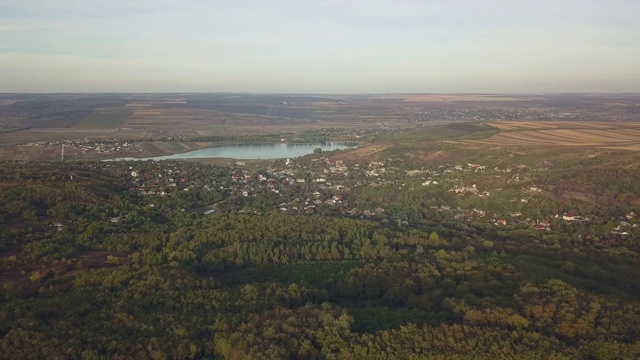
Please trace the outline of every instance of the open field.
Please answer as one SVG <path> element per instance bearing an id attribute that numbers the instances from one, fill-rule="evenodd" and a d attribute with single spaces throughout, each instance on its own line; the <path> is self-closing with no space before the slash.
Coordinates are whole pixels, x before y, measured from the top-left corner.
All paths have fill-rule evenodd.
<path id="1" fill-rule="evenodd" d="M 471 143 L 495 146 L 584 146 L 604 148 L 634 150 L 640 149 L 640 123 L 621 122 L 527 122 L 525 123 L 492 123 L 491 125 L 501 129 L 501 132 L 485 139 L 473 140 L 464 140 L 463 143 Z"/>
<path id="2" fill-rule="evenodd" d="M 445 102 L 491 102 L 514 101 L 519 101 L 528 100 L 521 97 L 513 97 L 494 95 L 404 95 L 399 97 L 402 101 L 411 102 L 430 102 L 434 103 Z"/>
<path id="3" fill-rule="evenodd" d="M 155 133 L 145 130 L 128 130 L 124 131 L 119 129 L 101 129 L 79 128 L 48 128 L 46 129 L 29 129 L 8 133 L 4 133 L 0 134 L 0 148 L 5 147 L 12 147 L 25 144 L 39 142 L 52 142 L 77 139 L 143 139 L 151 137 Z"/>
<path id="4" fill-rule="evenodd" d="M 583 129 L 605 129 L 618 126 L 616 122 L 608 122 L 582 121 L 578 123 L 574 121 L 517 121 L 519 122 L 511 121 L 506 121 L 502 122 L 491 122 L 490 125 L 503 131 L 524 130 L 558 129 L 569 128 L 574 128 L 578 126 Z M 630 124 L 632 126 L 636 125 Z"/>
<path id="5" fill-rule="evenodd" d="M 93 128 L 102 129 L 119 128 L 133 114 L 129 109 L 117 108 L 112 109 L 104 109 L 90 115 L 75 126 L 79 128 Z"/>
<path id="6" fill-rule="evenodd" d="M 78 94 L 0 95 L 0 124 L 19 128 L 27 126 L 37 128 L 74 127 L 115 127 L 110 118 L 118 122 L 124 121 L 123 126 L 131 128 L 160 126 L 169 130 L 172 125 L 180 123 L 184 127 L 199 127 L 210 125 L 232 124 L 240 126 L 314 124 L 329 122 L 347 123 L 360 121 L 386 123 L 392 125 L 410 122 L 417 123 L 436 121 L 535 121 L 548 119 L 559 120 L 640 120 L 640 95 L 607 95 L 577 94 L 542 95 L 482 95 L 422 94 L 328 95 L 250 94 Z"/>
<path id="7" fill-rule="evenodd" d="M 6 100 L 0 99 L 0 106 L 5 106 L 14 104 L 18 102 L 19 102 L 19 100 L 15 100 L 7 99 Z"/>
<path id="8" fill-rule="evenodd" d="M 638 128 L 632 121 L 640 121 L 640 95 L 628 94 L 613 95 L 603 94 L 514 95 L 394 94 L 360 95 L 220 94 L 0 94 L 0 159 L 30 159 L 30 153 L 39 159 L 47 152 L 37 146 L 30 149 L 16 147 L 33 143 L 60 143 L 65 141 L 113 139 L 158 142 L 176 138 L 229 137 L 266 134 L 294 138 L 305 131 L 327 129 L 384 131 L 421 126 L 431 127 L 441 124 L 463 122 L 492 123 L 492 130 L 453 140 L 458 143 L 499 146 L 520 145 L 560 145 L 609 147 L 618 149 L 637 150 Z M 429 140 L 451 140 L 461 129 L 447 129 L 429 135 Z"/>

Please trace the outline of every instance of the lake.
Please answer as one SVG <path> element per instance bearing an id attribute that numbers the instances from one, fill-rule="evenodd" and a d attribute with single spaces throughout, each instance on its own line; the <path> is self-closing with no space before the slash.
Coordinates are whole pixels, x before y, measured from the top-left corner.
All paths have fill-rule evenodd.
<path id="1" fill-rule="evenodd" d="M 133 158 L 129 157 L 114 159 L 115 160 L 173 160 L 217 157 L 239 159 L 270 159 L 293 158 L 313 153 L 316 148 L 320 148 L 324 151 L 341 150 L 355 147 L 355 144 L 351 145 L 343 143 L 339 143 L 327 142 L 328 143 L 314 144 L 243 144 L 219 146 L 182 153 L 163 156 L 143 158 Z"/>

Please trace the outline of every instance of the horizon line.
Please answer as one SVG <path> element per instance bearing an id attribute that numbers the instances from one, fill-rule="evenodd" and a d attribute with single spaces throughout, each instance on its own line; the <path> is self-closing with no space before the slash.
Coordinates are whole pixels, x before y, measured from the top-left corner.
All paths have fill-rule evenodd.
<path id="1" fill-rule="evenodd" d="M 56 94 L 65 95 L 89 95 L 93 94 L 100 95 L 124 95 L 129 94 L 138 95 L 158 95 L 162 94 L 183 95 L 212 94 L 254 95 L 342 95 L 346 96 L 351 95 L 479 95 L 484 96 L 507 95 L 640 95 L 640 91 L 634 92 L 600 92 L 592 91 L 578 92 L 574 91 L 560 92 L 276 92 L 254 91 L 177 91 L 152 92 L 142 91 L 133 92 L 121 91 L 108 91 L 104 92 L 96 91 L 83 91 L 79 92 L 0 92 L 0 96 L 9 95 L 52 95 Z"/>

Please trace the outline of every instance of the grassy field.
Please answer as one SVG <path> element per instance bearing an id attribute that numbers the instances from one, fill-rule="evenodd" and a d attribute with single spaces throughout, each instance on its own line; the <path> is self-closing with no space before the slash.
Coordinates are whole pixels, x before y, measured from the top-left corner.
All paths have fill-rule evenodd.
<path id="1" fill-rule="evenodd" d="M 134 112 L 132 110 L 125 108 L 116 108 L 112 109 L 105 109 L 99 110 L 76 125 L 76 127 L 81 128 L 110 129 L 121 127 L 131 116 Z"/>

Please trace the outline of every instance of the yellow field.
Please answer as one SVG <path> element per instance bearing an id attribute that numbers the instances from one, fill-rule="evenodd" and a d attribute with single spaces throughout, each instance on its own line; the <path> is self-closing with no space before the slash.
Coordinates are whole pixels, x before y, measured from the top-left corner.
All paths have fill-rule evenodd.
<path id="1" fill-rule="evenodd" d="M 594 129 L 608 129 L 614 127 L 619 127 L 621 124 L 624 125 L 634 126 L 635 123 L 625 123 L 585 121 L 578 122 L 572 121 L 517 121 L 506 121 L 502 122 L 495 122 L 488 124 L 503 131 L 518 130 L 552 129 L 569 128 Z"/>
<path id="2" fill-rule="evenodd" d="M 149 107 L 155 104 L 151 102 L 135 102 L 133 103 L 129 103 L 124 106 L 127 107 Z"/>
<path id="3" fill-rule="evenodd" d="M 640 150 L 640 123 L 606 122 L 501 122 L 490 124 L 502 132 L 482 140 L 469 140 L 464 142 L 468 143 L 483 144 L 497 146 L 512 146 L 516 145 L 529 146 L 590 146 L 603 148 L 633 150 Z"/>

